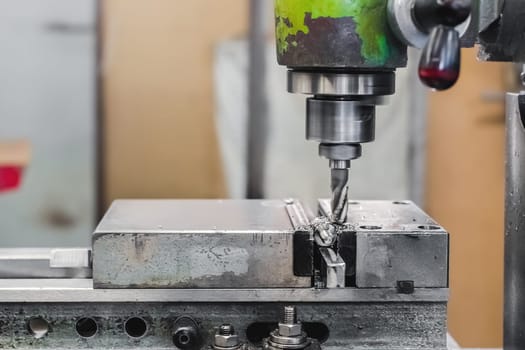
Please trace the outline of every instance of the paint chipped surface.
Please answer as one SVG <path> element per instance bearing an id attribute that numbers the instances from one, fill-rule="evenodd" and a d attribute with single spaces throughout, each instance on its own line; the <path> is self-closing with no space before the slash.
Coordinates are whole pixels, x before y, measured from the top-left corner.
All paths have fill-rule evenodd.
<path id="1" fill-rule="evenodd" d="M 350 17 L 356 23 L 356 31 L 361 41 L 360 55 L 370 64 L 385 65 L 391 53 L 391 48 L 386 34 L 388 30 L 387 21 L 386 0 L 275 0 L 276 29 L 277 45 L 279 55 L 283 55 L 292 47 L 299 46 L 295 38 L 299 34 L 308 35 L 311 30 L 307 19 L 315 20 L 325 18 L 337 19 Z"/>

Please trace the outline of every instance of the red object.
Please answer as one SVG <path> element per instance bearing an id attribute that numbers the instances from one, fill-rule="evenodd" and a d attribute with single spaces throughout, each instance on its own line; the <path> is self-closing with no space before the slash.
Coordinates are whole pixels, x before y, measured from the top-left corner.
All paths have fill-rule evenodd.
<path id="1" fill-rule="evenodd" d="M 22 175 L 23 169 L 21 166 L 0 166 L 0 192 L 2 192 L 16 189 L 20 186 L 21 182 Z"/>
<path id="2" fill-rule="evenodd" d="M 459 77 L 459 71 L 452 69 L 441 69 L 432 67 L 428 68 L 423 68 L 419 67 L 419 76 L 422 81 L 428 86 L 435 89 L 439 90 L 443 90 L 447 89 L 451 87 L 455 84 Z"/>

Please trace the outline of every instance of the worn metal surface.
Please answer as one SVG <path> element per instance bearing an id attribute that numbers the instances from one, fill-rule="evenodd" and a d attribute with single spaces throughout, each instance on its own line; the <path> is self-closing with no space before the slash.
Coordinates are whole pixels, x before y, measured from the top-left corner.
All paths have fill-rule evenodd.
<path id="1" fill-rule="evenodd" d="M 478 0 L 479 4 L 479 30 L 483 32 L 489 28 L 492 24 L 498 20 L 501 14 L 503 8 L 504 0 Z"/>
<path id="2" fill-rule="evenodd" d="M 439 226 L 436 222 L 410 201 L 389 201 L 367 200 L 354 201 L 350 200 L 347 219 L 348 226 L 356 229 L 360 226 L 368 226 L 381 225 L 383 230 L 397 230 L 401 232 L 409 230 L 422 225 L 430 225 Z M 321 199 L 319 202 L 319 210 L 322 215 L 330 215 L 330 199 Z"/>
<path id="3" fill-rule="evenodd" d="M 93 236 L 95 240 L 101 235 L 115 233 L 134 233 L 143 232 L 160 234 L 174 232 L 209 232 L 234 231 L 250 232 L 255 231 L 264 232 L 287 231 L 294 229 L 286 211 L 287 204 L 285 200 L 116 200 L 111 206 L 97 227 Z"/>
<path id="4" fill-rule="evenodd" d="M 124 349 L 145 348 L 168 349 L 174 348 L 171 337 L 175 320 L 182 316 L 190 316 L 198 323 L 203 349 L 212 344 L 217 327 L 224 323 L 231 323 L 236 329 L 241 341 L 247 341 L 247 327 L 255 322 L 263 322 L 274 326 L 269 329 L 276 329 L 284 305 L 280 303 L 265 304 L 243 303 L 99 303 L 86 305 L 81 303 L 55 304 L 1 304 L 0 309 L 0 348 L 48 348 L 53 349 L 76 348 L 103 348 Z M 323 323 L 329 330 L 328 338 L 322 345 L 323 349 L 438 349 L 444 350 L 446 346 L 446 307 L 444 303 L 364 303 L 348 304 L 297 303 L 298 317 L 309 333 L 308 323 Z M 49 322 L 49 333 L 40 339 L 36 339 L 27 332 L 26 322 L 33 316 L 40 316 Z M 86 339 L 80 337 L 75 330 L 75 322 L 82 317 L 92 317 L 98 325 L 98 331 L 93 337 Z M 125 333 L 124 322 L 132 316 L 142 318 L 146 323 L 147 329 L 145 335 L 139 338 L 131 338 Z"/>
<path id="5" fill-rule="evenodd" d="M 343 0 L 315 0 L 311 1 L 293 0 L 276 0 L 275 5 L 277 48 L 277 53 L 279 64 L 297 68 L 375 68 L 379 69 L 405 67 L 407 59 L 406 47 L 397 40 L 388 27 L 386 6 L 388 0 L 357 0 L 350 2 Z"/>
<path id="6" fill-rule="evenodd" d="M 350 288 L 342 289 L 315 289 L 311 288 L 283 289 L 264 288 L 260 289 L 93 289 L 92 279 L 47 279 L 43 280 L 27 279 L 20 280 L 14 279 L 0 279 L 0 303 L 19 303 L 23 302 L 42 303 L 57 303 L 148 302 L 260 302 L 268 303 L 275 302 L 294 302 L 299 300 L 303 302 L 387 302 L 399 302 L 403 303 L 418 302 L 446 302 L 448 298 L 448 288 L 416 288 L 413 294 L 400 294 L 395 288 L 365 289 Z"/>
<path id="7" fill-rule="evenodd" d="M 251 288 L 310 287 L 310 277 L 293 276 L 293 238 L 295 229 L 286 209 L 288 204 L 280 200 L 241 201 L 233 200 L 204 200 L 196 201 L 180 200 L 130 200 L 114 202 L 93 235 L 93 279 L 96 288 Z"/>
<path id="8" fill-rule="evenodd" d="M 350 202 L 347 221 L 348 226 L 346 230 L 355 231 L 356 239 L 355 271 L 356 281 L 356 287 L 361 288 L 396 287 L 398 281 L 413 281 L 415 287 L 428 288 L 446 288 L 448 284 L 448 233 L 411 202 L 368 201 Z M 320 212 L 329 213 L 329 200 L 320 200 Z"/>
<path id="9" fill-rule="evenodd" d="M 481 0 L 480 7 L 480 14 L 479 51 L 479 58 L 483 60 L 492 61 L 500 61 L 525 62 L 525 20 L 525 7 L 522 0 Z"/>
<path id="10" fill-rule="evenodd" d="M 367 231 L 357 231 L 356 238 L 356 287 L 361 288 L 395 287 L 398 281 L 413 281 L 415 287 L 426 288 L 444 288 L 448 286 L 448 236 L 445 231 L 431 233 L 424 230 L 414 230 L 407 232 L 377 232 L 373 230 Z"/>
<path id="11" fill-rule="evenodd" d="M 504 296 L 504 350 L 510 350 L 525 349 L 525 331 L 523 326 L 525 322 L 525 299 L 524 295 L 525 285 L 525 166 L 525 93 L 516 94 L 507 94 L 507 126 L 506 189 L 505 212 L 505 268 L 504 279 L 505 283 Z"/>

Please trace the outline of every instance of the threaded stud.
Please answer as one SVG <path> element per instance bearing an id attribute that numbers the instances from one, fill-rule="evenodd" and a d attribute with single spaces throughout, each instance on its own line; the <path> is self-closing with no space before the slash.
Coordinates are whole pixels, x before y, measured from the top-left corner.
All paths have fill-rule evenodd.
<path id="1" fill-rule="evenodd" d="M 296 308 L 293 306 L 285 306 L 284 309 L 284 323 L 289 324 L 293 324 L 297 323 L 297 315 Z"/>
<path id="2" fill-rule="evenodd" d="M 234 333 L 234 327 L 230 324 L 222 324 L 219 328 L 219 334 L 224 336 L 233 335 Z"/>

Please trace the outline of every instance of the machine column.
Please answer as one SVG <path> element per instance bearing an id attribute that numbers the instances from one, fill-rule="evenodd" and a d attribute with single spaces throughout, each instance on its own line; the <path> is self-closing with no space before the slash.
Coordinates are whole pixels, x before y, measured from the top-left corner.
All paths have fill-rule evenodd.
<path id="1" fill-rule="evenodd" d="M 507 113 L 506 120 L 507 126 L 506 177 L 505 222 L 505 264 L 504 283 L 505 287 L 504 294 L 504 350 L 525 349 L 525 220 L 525 92 L 520 93 L 508 93 L 507 98 Z"/>

